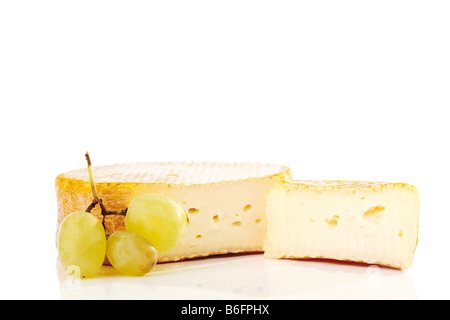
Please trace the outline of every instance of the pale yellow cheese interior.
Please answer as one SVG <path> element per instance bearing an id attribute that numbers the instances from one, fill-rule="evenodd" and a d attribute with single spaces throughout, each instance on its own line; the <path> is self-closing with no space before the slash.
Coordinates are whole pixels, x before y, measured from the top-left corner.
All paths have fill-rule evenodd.
<path id="1" fill-rule="evenodd" d="M 352 261 L 385 265 L 397 268 L 407 268 L 411 266 L 418 238 L 419 200 L 417 189 L 411 185 L 398 183 L 331 181 L 281 181 L 273 188 L 268 196 L 266 210 L 268 222 L 267 236 L 264 248 L 266 258 L 321 258 Z"/>

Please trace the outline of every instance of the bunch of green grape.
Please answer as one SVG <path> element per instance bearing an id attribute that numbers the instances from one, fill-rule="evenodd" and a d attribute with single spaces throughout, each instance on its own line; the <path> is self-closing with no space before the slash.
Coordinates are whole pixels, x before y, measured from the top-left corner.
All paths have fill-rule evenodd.
<path id="1" fill-rule="evenodd" d="M 152 270 L 158 259 L 158 251 L 165 251 L 175 246 L 183 233 L 187 222 L 187 215 L 178 203 L 164 195 L 148 193 L 133 198 L 128 207 L 125 220 L 125 231 L 115 231 L 107 240 L 103 225 L 98 219 L 88 212 L 76 212 L 69 215 L 65 218 L 59 231 L 58 240 L 58 250 L 59 258 L 64 269 L 69 270 L 77 268 L 81 277 L 85 278 L 95 276 L 100 269 L 106 256 L 113 267 L 125 275 L 136 276 L 143 276 Z"/>

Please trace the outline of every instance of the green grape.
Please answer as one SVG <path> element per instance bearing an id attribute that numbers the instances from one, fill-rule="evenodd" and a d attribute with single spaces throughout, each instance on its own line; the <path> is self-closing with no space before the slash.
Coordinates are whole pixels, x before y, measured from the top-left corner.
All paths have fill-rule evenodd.
<path id="1" fill-rule="evenodd" d="M 179 240 L 184 230 L 187 223 L 187 215 L 178 203 L 164 195 L 153 193 L 145 193 L 137 196 L 130 202 L 125 220 L 125 226 L 127 230 L 134 232 L 143 236 L 150 240 L 154 245 L 158 251 L 165 251 L 175 246 Z"/>
<path id="2" fill-rule="evenodd" d="M 67 216 L 64 220 L 59 231 L 57 247 L 60 261 L 63 267 L 67 272 L 74 268 L 79 270 L 80 277 L 91 277 L 97 274 L 104 261 L 106 250 L 106 240 L 105 231 L 100 221 L 90 213 L 84 212 L 76 212 Z"/>
<path id="3" fill-rule="evenodd" d="M 146 274 L 154 267 L 157 262 L 158 256 L 158 252 L 149 240 L 146 238 L 133 232 L 127 231 L 117 231 L 107 239 L 107 257 L 112 266 L 125 275 L 134 276 L 142 276 Z"/>

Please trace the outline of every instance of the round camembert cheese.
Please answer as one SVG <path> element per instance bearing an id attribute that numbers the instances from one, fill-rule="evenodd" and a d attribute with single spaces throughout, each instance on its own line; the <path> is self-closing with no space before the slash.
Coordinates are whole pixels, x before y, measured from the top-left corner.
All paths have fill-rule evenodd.
<path id="1" fill-rule="evenodd" d="M 107 210 L 122 210 L 126 208 L 133 197 L 143 193 L 159 193 L 167 196 L 179 203 L 188 215 L 188 224 L 177 246 L 165 252 L 159 252 L 159 262 L 174 261 L 197 257 L 228 253 L 249 252 L 262 252 L 267 229 L 265 210 L 266 197 L 270 189 L 279 181 L 290 177 L 290 168 L 281 165 L 245 163 L 197 162 L 151 162 L 92 167 L 97 191 Z M 92 201 L 93 197 L 87 168 L 60 174 L 56 179 L 56 185 L 58 209 L 58 226 L 62 223 L 63 219 L 72 212 L 85 211 Z M 124 216 L 105 216 L 105 228 L 109 234 L 125 229 Z M 102 216 L 98 206 L 91 212 L 101 220 Z"/>

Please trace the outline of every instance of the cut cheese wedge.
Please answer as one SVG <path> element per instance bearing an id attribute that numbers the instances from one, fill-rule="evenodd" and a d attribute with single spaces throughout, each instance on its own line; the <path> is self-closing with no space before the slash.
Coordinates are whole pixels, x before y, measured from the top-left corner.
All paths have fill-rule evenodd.
<path id="1" fill-rule="evenodd" d="M 331 181 L 280 181 L 269 193 L 266 210 L 268 222 L 267 238 L 264 246 L 266 258 L 319 258 L 352 261 L 384 265 L 396 268 L 407 268 L 411 266 L 418 238 L 419 200 L 417 189 L 411 185 L 398 183 Z"/>
<path id="2" fill-rule="evenodd" d="M 133 197 L 143 193 L 159 193 L 167 196 L 179 203 L 188 215 L 188 223 L 179 243 L 174 248 L 164 252 L 159 252 L 159 262 L 175 261 L 184 259 L 218 254 L 244 252 L 262 252 L 266 230 L 265 201 L 269 190 L 279 181 L 290 177 L 290 169 L 281 165 L 242 163 L 183 162 L 151 162 L 93 167 L 97 191 L 107 210 L 122 210 L 126 208 Z M 58 225 L 68 215 L 73 212 L 86 210 L 92 201 L 92 192 L 86 168 L 61 174 L 56 179 L 56 184 L 58 207 Z M 123 216 L 105 216 L 105 226 L 109 234 L 125 228 Z M 91 212 L 101 220 L 101 214 L 98 206 Z"/>

